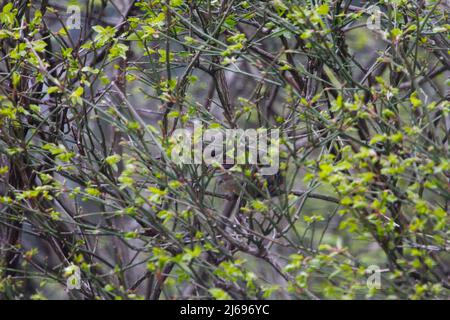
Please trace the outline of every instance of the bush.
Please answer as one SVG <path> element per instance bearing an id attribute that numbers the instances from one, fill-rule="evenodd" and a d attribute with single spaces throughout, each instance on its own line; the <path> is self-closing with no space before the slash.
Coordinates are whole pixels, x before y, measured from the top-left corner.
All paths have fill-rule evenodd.
<path id="1" fill-rule="evenodd" d="M 450 71 L 448 1 L 316 1 L 294 0 L 254 1 L 113 0 L 71 2 L 67 1 L 3 1 L 0 12 L 0 296 L 4 299 L 182 299 L 360 299 L 441 299 L 449 297 L 450 279 L 449 201 L 450 191 L 448 75 Z M 197 128 L 223 133 L 230 129 L 264 128 L 280 134 L 267 142 L 277 156 L 276 173 L 265 175 L 261 161 L 255 164 L 195 161 L 180 163 L 174 160 L 178 144 L 175 133 L 198 144 Z"/>

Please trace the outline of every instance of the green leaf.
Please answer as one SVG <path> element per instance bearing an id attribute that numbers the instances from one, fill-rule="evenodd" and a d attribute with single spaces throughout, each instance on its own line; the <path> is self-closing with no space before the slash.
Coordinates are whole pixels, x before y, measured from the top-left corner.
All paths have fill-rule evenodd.
<path id="1" fill-rule="evenodd" d="M 212 288 L 208 290 L 214 299 L 219 300 L 231 300 L 231 298 L 228 293 L 223 290 L 219 288 Z"/>
<path id="2" fill-rule="evenodd" d="M 317 13 L 320 15 L 327 15 L 329 12 L 329 6 L 327 4 L 323 4 L 317 9 Z"/>
<path id="3" fill-rule="evenodd" d="M 170 6 L 173 7 L 178 7 L 182 5 L 183 4 L 183 0 L 170 0 Z"/>

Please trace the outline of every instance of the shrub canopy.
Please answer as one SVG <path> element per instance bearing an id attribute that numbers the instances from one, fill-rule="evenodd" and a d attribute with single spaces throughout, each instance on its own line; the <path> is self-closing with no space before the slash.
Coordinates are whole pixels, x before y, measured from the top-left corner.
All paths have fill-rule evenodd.
<path id="1" fill-rule="evenodd" d="M 5 299 L 29 298 L 118 299 L 224 299 L 265 299 L 448 298 L 450 285 L 449 224 L 450 177 L 448 76 L 450 71 L 448 1 L 397 0 L 393 1 L 303 0 L 244 1 L 236 0 L 202 0 L 2 1 L 0 14 L 0 296 Z M 174 131 L 181 128 L 193 133 L 194 123 L 215 130 L 262 128 L 280 131 L 279 169 L 275 175 L 263 176 L 260 165 L 180 164 L 173 161 Z"/>

